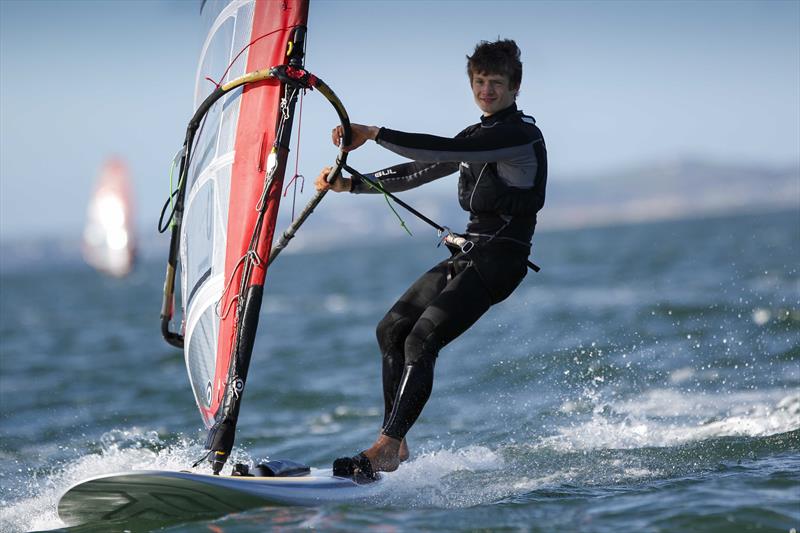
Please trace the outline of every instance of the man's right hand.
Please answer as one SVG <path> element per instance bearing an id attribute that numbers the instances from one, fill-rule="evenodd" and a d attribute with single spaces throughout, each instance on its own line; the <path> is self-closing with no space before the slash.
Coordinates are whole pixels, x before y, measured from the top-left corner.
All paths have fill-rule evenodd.
<path id="1" fill-rule="evenodd" d="M 329 166 L 323 168 L 321 172 L 315 180 L 315 187 L 317 191 L 330 190 L 337 192 L 349 192 L 351 189 L 351 179 L 345 178 L 339 173 L 331 184 L 327 182 L 327 177 L 334 168 Z"/>
<path id="2" fill-rule="evenodd" d="M 343 140 L 344 132 L 341 125 L 335 127 L 332 131 L 332 141 L 335 146 L 340 147 L 346 152 L 353 151 L 362 145 L 368 140 L 375 140 L 379 132 L 379 128 L 375 126 L 365 126 L 360 124 L 352 123 L 351 126 L 352 141 L 350 145 L 346 146 L 340 146 Z"/>

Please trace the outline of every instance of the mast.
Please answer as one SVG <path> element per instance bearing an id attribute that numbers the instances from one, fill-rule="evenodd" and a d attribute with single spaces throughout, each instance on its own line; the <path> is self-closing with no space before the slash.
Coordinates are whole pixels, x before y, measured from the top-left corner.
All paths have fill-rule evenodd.
<path id="1" fill-rule="evenodd" d="M 216 388 L 222 397 L 213 398 L 220 405 L 206 442 L 214 474 L 219 473 L 227 460 L 234 443 L 237 420 L 244 391 L 258 325 L 267 265 L 263 259 L 269 256 L 279 207 L 298 90 L 288 88 L 283 82 L 278 86 L 265 83 L 244 86 L 235 145 L 230 195 L 225 272 L 230 286 L 223 294 L 220 303 L 222 314 L 217 350 L 216 380 L 226 380 L 225 386 Z M 306 0 L 290 2 L 275 2 L 256 0 L 253 18 L 252 42 L 245 72 L 250 72 L 287 62 L 303 67 L 308 4 Z M 278 33 L 283 39 L 258 38 L 273 31 L 277 28 L 292 28 Z"/>
<path id="2" fill-rule="evenodd" d="M 346 109 L 328 85 L 304 68 L 305 41 L 308 1 L 234 0 L 227 2 L 208 2 L 218 12 L 211 14 L 211 28 L 202 50 L 195 94 L 196 112 L 188 123 L 184 145 L 175 158 L 180 160 L 178 185 L 163 208 L 158 231 L 172 230 L 161 312 L 161 331 L 167 343 L 184 349 L 188 373 L 198 407 L 209 431 L 206 444 L 215 474 L 220 472 L 231 451 L 258 325 L 266 271 L 273 257 L 272 246 L 293 125 L 295 105 L 300 91 L 315 90 L 327 99 L 337 113 L 344 132 L 344 145 L 350 145 L 351 129 Z M 172 330 L 176 280 L 180 271 L 182 324 L 179 331 Z M 220 66 L 220 55 L 230 62 L 215 89 L 208 90 L 209 73 Z M 346 164 L 347 154 L 341 149 L 328 179 L 329 183 Z M 325 193 L 318 193 L 305 210 L 309 213 Z"/>
<path id="3" fill-rule="evenodd" d="M 238 320 L 232 329 L 222 327 L 219 350 L 225 350 L 229 338 L 226 334 L 231 333 L 235 340 L 232 348 L 231 369 L 228 374 L 230 382 L 221 413 L 213 427 L 209 431 L 206 447 L 212 454 L 210 458 L 214 474 L 219 473 L 233 448 L 236 426 L 253 350 L 264 291 L 264 281 L 268 265 L 262 259 L 269 257 L 289 150 L 298 90 L 288 91 L 286 84 L 281 84 L 281 96 L 282 108 L 275 125 L 275 138 L 266 160 L 259 159 L 259 168 L 265 169 L 267 180 L 266 201 L 259 212 L 263 219 L 256 220 L 256 227 L 262 229 L 252 236 L 250 250 L 255 249 L 258 258 L 248 257 L 243 265 L 240 283 L 241 290 L 237 307 Z M 293 29 L 287 52 L 292 53 L 287 62 L 302 69 L 303 65 L 306 29 L 304 25 Z M 244 102 L 242 108 L 243 114 L 251 110 Z M 256 70 L 248 64 L 248 71 Z M 237 138 L 237 152 L 241 149 Z M 259 12 L 257 3 L 256 14 L 257 21 Z M 232 196 L 231 201 L 232 205 L 237 199 Z M 235 258 L 235 254 L 228 256 L 229 260 Z M 251 134 L 242 137 L 252 139 Z M 234 162 L 234 174 L 238 168 Z M 229 267 L 236 269 L 235 263 Z M 254 33 L 259 33 L 254 26 Z"/>
<path id="4" fill-rule="evenodd" d="M 188 125 L 184 145 L 176 158 L 180 158 L 178 186 L 163 208 L 159 231 L 172 230 L 161 313 L 161 330 L 168 343 L 184 349 L 188 373 L 196 401 L 209 433 L 206 444 L 215 474 L 221 470 L 233 446 L 235 430 L 258 325 L 266 271 L 279 207 L 296 100 L 301 90 L 312 87 L 299 84 L 285 73 L 290 69 L 303 72 L 308 0 L 232 0 L 204 3 L 204 14 L 209 20 L 209 32 L 204 43 L 196 76 L 195 113 Z M 182 323 L 179 331 L 171 329 L 174 309 L 176 278 L 180 272 Z"/>

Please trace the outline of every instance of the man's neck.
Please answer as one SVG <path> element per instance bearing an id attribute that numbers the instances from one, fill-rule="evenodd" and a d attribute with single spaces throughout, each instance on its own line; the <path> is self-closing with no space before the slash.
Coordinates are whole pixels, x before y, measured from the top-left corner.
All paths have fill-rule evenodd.
<path id="1" fill-rule="evenodd" d="M 517 108 L 516 107 L 516 102 L 514 101 L 508 106 L 494 113 L 483 113 L 482 118 L 487 119 L 493 116 L 501 115 L 508 112 L 509 110 Z"/>

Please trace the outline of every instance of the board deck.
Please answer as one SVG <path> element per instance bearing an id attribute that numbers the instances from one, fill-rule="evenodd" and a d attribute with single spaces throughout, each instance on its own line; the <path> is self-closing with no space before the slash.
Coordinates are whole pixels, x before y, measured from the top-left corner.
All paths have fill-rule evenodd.
<path id="1" fill-rule="evenodd" d="M 315 505 L 364 499 L 377 492 L 381 479 L 366 485 L 360 485 L 349 479 L 332 476 L 331 470 L 312 469 L 310 475 L 295 477 L 256 477 L 222 476 L 170 471 L 136 471 L 102 475 L 81 482 L 69 488 L 59 501 L 58 508 L 59 517 L 68 525 L 113 521 L 144 520 L 151 521 L 207 518 L 221 516 L 267 505 Z"/>

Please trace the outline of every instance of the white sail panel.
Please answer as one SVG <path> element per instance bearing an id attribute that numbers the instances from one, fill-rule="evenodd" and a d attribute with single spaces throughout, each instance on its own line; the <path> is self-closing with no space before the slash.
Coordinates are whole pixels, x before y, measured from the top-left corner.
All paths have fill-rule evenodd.
<path id="1" fill-rule="evenodd" d="M 215 413 L 211 410 L 213 393 L 225 387 L 223 383 L 215 383 L 220 315 L 227 310 L 217 308 L 225 286 L 226 237 L 235 141 L 242 92 L 240 88 L 229 93 L 214 104 L 204 118 L 193 148 L 192 162 L 187 175 L 187 189 L 180 243 L 182 302 L 185 316 L 184 349 L 188 372 L 197 404 L 207 427 L 213 425 Z M 203 48 L 195 86 L 195 108 L 216 88 L 214 82 L 222 84 L 243 74 L 246 67 L 247 51 L 236 57 L 250 42 L 254 5 L 251 1 L 215 2 L 204 7 L 204 14 L 210 21 L 210 31 Z"/>
<path id="2" fill-rule="evenodd" d="M 201 285 L 201 289 L 193 297 L 190 311 L 191 321 L 187 323 L 187 334 L 185 338 L 185 344 L 186 362 L 189 376 L 196 402 L 205 420 L 212 419 L 211 409 L 214 386 L 213 381 L 215 373 L 216 361 L 215 352 L 219 330 L 219 322 L 216 312 L 216 301 L 224 285 L 224 276 L 218 275 L 208 279 Z"/>

